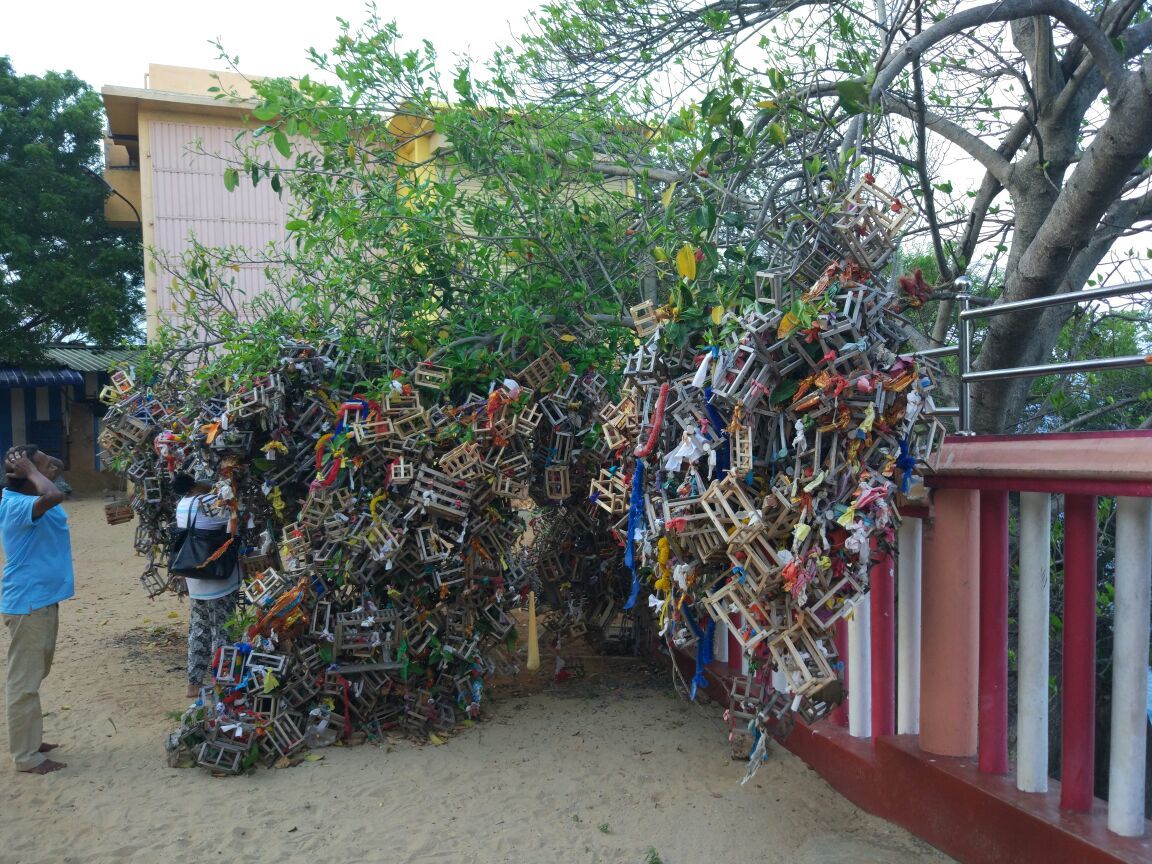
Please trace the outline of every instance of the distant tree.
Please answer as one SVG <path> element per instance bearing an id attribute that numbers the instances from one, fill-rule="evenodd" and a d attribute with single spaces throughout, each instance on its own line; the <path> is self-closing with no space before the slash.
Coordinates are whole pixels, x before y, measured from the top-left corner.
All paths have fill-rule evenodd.
<path id="1" fill-rule="evenodd" d="M 100 177 L 103 118 L 100 96 L 70 73 L 48 72 L 44 77 L 15 74 L 8 57 L 0 57 L 0 362 L 11 364 L 35 363 L 44 344 L 70 338 L 101 344 L 114 343 L 135 336 L 142 311 L 142 258 L 139 242 L 127 233 L 106 225 L 102 209 L 108 192 Z"/>

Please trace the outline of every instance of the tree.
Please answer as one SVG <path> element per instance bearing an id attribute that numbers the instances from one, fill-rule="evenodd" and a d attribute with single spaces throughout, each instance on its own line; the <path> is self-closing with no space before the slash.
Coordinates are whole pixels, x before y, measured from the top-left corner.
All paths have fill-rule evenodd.
<path id="1" fill-rule="evenodd" d="M 739 110 L 725 112 L 726 128 L 706 121 L 704 167 L 729 173 L 729 194 L 772 162 L 807 163 L 834 148 L 868 160 L 871 171 L 906 177 L 906 192 L 919 197 L 944 289 L 987 254 L 1005 270 L 1000 298 L 1011 301 L 1081 290 L 1120 239 L 1146 227 L 1152 215 L 1152 162 L 1152 18 L 1141 0 L 1077 3 L 1066 0 L 1012 0 L 979 6 L 942 2 L 911 2 L 905 5 L 741 0 L 577 0 L 545 7 L 519 53 L 523 72 L 548 97 L 563 104 L 605 93 L 624 94 L 638 110 L 651 111 L 665 105 L 648 82 L 660 79 L 673 96 L 690 87 L 713 106 L 725 100 Z M 1004 315 L 992 320 L 975 368 L 988 369 L 1040 363 L 1050 355 L 1074 306 L 1038 314 Z M 994 433 L 1016 428 L 1029 382 L 989 382 L 974 389 L 975 430 Z M 980 163 L 984 179 L 966 188 L 930 146 L 932 138 Z M 947 337 L 954 305 L 945 298 L 923 344 L 940 343 Z M 749 120 L 737 130 L 729 122 L 733 115 Z"/>
<path id="2" fill-rule="evenodd" d="M 504 70 L 497 65 L 487 80 L 474 79 L 466 68 L 445 84 L 437 76 L 432 46 L 413 52 L 400 48 L 395 27 L 372 19 L 361 32 L 347 31 L 331 55 L 312 55 L 321 70 L 340 84 L 269 79 L 253 83 L 261 103 L 252 114 L 258 125 L 236 164 L 221 167 L 225 184 L 267 182 L 296 203 L 285 248 L 274 250 L 211 250 L 198 247 L 183 261 L 164 262 L 184 289 L 183 319 L 211 342 L 244 343 L 254 353 L 271 343 L 251 332 L 342 333 L 347 338 L 380 346 L 382 363 L 399 368 L 429 357 L 452 367 L 455 382 L 485 387 L 525 349 L 539 350 L 545 340 L 557 345 L 581 372 L 596 365 L 610 372 L 623 347 L 634 339 L 627 310 L 640 299 L 651 232 L 639 230 L 649 218 L 665 224 L 665 204 L 629 168 L 649 146 L 650 130 L 607 105 L 589 103 L 579 111 L 521 103 Z M 228 268 L 254 256 L 265 263 L 274 289 L 256 298 L 235 296 Z M 181 334 L 170 330 L 160 334 L 160 345 L 173 344 Z M 270 157 L 273 149 L 292 162 L 286 167 Z"/>
<path id="3" fill-rule="evenodd" d="M 100 96 L 70 73 L 48 73 L 43 77 L 16 74 L 7 58 L 0 57 L 0 214 L 0 361 L 10 364 L 35 363 L 43 344 L 73 338 L 104 344 L 135 336 L 142 309 L 142 270 L 140 244 L 129 235 L 106 224 L 102 210 L 107 191 L 99 175 L 103 121 Z"/>

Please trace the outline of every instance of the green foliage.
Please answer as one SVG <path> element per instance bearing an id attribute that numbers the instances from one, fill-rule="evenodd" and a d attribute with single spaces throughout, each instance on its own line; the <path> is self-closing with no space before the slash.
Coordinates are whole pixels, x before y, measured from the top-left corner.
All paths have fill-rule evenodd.
<path id="1" fill-rule="evenodd" d="M 133 237 L 104 223 L 103 207 L 107 191 L 99 176 L 103 115 L 101 97 L 70 73 L 47 73 L 44 77 L 16 75 L 7 57 L 0 60 L 0 222 L 0 362 L 11 364 L 35 363 L 45 343 L 73 338 L 104 345 L 135 337 L 142 310 L 142 273 L 140 245 Z"/>
<path id="2" fill-rule="evenodd" d="M 517 351 L 554 344 L 579 372 L 595 367 L 608 370 L 634 336 L 624 325 L 645 271 L 644 237 L 630 229 L 652 205 L 637 194 L 638 182 L 611 170 L 645 147 L 646 130 L 600 105 L 576 113 L 513 101 L 510 80 L 497 64 L 483 80 L 462 69 L 445 89 L 434 70 L 434 49 L 401 50 L 395 27 L 373 19 L 361 33 L 347 29 L 330 55 L 313 55 L 318 67 L 340 82 L 334 87 L 311 79 L 259 81 L 253 117 L 264 122 L 240 164 L 222 168 L 225 188 L 236 189 L 242 177 L 274 184 L 299 205 L 287 225 L 292 239 L 269 274 L 278 290 L 248 302 L 234 290 L 235 251 L 198 248 L 174 269 L 186 316 L 202 335 L 231 347 L 210 370 L 235 375 L 262 367 L 264 348 L 286 333 L 307 337 L 335 334 L 352 348 L 374 347 L 386 367 L 407 367 L 430 356 L 453 369 L 457 384 L 482 386 L 509 373 Z M 292 160 L 286 168 L 269 163 L 263 140 Z M 180 342 L 178 333 L 161 334 L 166 351 Z"/>
<path id="3" fill-rule="evenodd" d="M 241 641 L 249 628 L 255 624 L 257 617 L 257 611 L 254 607 L 246 606 L 242 608 L 237 607 L 225 623 L 225 631 L 230 641 Z"/>
<path id="4" fill-rule="evenodd" d="M 1152 413 L 1152 392 L 1146 367 L 1136 367 L 1038 378 L 1033 384 L 1024 420 L 1037 431 L 1052 431 L 1138 428 Z M 1082 309 L 1071 318 L 1061 333 L 1053 360 L 1064 361 L 1112 357 L 1149 355 L 1152 351 L 1152 321 L 1138 310 L 1102 307 Z"/>
<path id="5" fill-rule="evenodd" d="M 234 273 L 245 260 L 239 251 L 195 248 L 184 261 L 169 263 L 190 329 L 160 332 L 153 357 L 187 349 L 187 335 L 227 347 L 203 367 L 202 377 L 243 377 L 265 367 L 268 353 L 283 336 L 335 338 L 362 356 L 369 345 L 385 367 L 408 368 L 428 358 L 451 368 L 456 386 L 482 388 L 522 365 L 517 356 L 553 344 L 579 373 L 595 367 L 612 377 L 615 363 L 635 345 L 628 310 L 642 299 L 671 304 L 677 317 L 665 330 L 668 341 L 682 345 L 719 309 L 738 308 L 752 299 L 755 273 L 765 262 L 755 251 L 760 226 L 744 203 L 718 201 L 705 177 L 723 154 L 751 154 L 757 139 L 746 139 L 742 114 L 764 93 L 732 72 L 726 83 L 660 130 L 630 114 L 619 100 L 589 97 L 579 105 L 536 104 L 500 53 L 482 76 L 462 67 L 445 88 L 436 72 L 434 49 L 402 50 L 395 26 L 372 18 L 361 32 L 346 28 L 331 54 L 312 53 L 313 62 L 338 85 L 276 79 L 257 82 L 256 130 L 239 163 L 221 167 L 225 189 L 236 189 L 243 178 L 270 183 L 297 204 L 286 226 L 291 241 L 270 257 L 266 273 L 277 289 L 256 299 L 239 296 Z M 669 249 L 685 249 L 696 261 L 691 277 L 684 277 Z M 766 136 L 807 121 L 784 117 Z M 695 164 L 698 183 L 679 172 L 685 164 Z M 267 142 L 289 163 L 271 162 Z"/>

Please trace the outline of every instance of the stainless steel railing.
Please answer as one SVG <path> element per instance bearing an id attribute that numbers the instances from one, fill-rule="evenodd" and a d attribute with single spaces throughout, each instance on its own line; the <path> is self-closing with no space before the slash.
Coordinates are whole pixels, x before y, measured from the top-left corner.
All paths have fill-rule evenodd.
<path id="1" fill-rule="evenodd" d="M 956 295 L 961 308 L 958 318 L 958 343 L 918 352 L 919 356 L 930 357 L 957 356 L 959 361 L 958 406 L 937 408 L 932 412 L 937 415 L 956 416 L 959 434 L 971 434 L 971 385 L 976 382 L 1034 377 L 1055 374 L 1129 368 L 1152 364 L 1152 356 L 1135 355 L 979 371 L 972 371 L 971 344 L 971 328 L 974 320 L 1013 312 L 1040 309 L 1072 303 L 1076 304 L 1152 292 L 1152 279 L 1008 303 L 972 307 L 973 296 L 966 293 L 967 280 L 962 277 L 955 282 L 962 290 Z"/>

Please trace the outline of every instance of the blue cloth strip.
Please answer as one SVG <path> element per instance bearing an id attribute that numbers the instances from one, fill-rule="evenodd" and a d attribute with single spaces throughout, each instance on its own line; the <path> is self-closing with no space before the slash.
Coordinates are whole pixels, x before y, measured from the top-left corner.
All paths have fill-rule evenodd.
<path id="1" fill-rule="evenodd" d="M 728 472 L 730 464 L 730 444 L 727 432 L 727 424 L 719 410 L 712 402 L 712 389 L 707 385 L 704 389 L 705 399 L 705 410 L 712 425 L 720 434 L 722 438 L 722 444 L 716 451 L 717 480 L 722 480 Z"/>
<path id="2" fill-rule="evenodd" d="M 633 474 L 625 553 L 625 564 L 632 572 L 632 586 L 630 595 L 624 606 L 624 610 L 630 610 L 638 600 L 640 588 L 640 582 L 635 560 L 634 546 L 636 534 L 641 525 L 641 521 L 644 517 L 644 484 L 645 464 L 642 460 L 637 460 Z"/>

